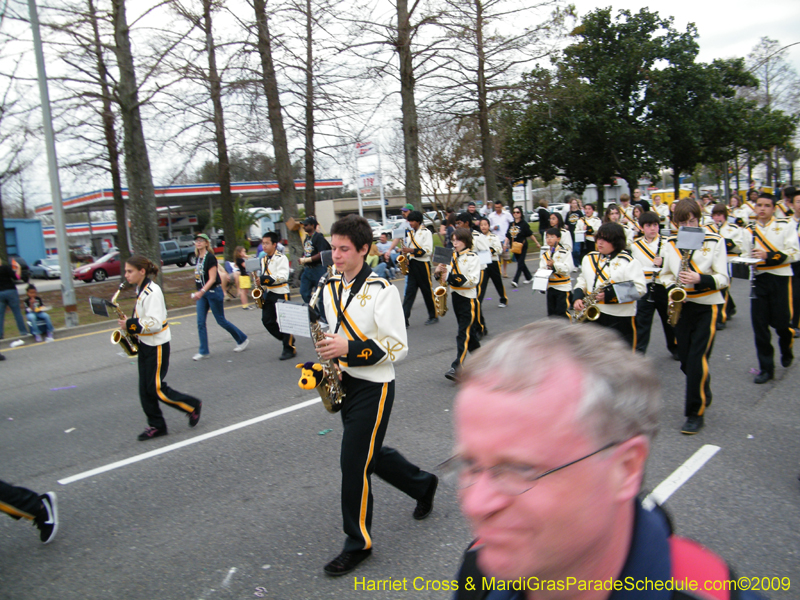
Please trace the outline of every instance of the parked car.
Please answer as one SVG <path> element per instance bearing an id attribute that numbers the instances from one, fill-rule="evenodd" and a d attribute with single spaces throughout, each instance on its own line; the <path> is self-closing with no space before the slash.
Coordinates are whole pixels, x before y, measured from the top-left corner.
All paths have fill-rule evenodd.
<path id="1" fill-rule="evenodd" d="M 20 266 L 21 272 L 21 280 L 28 284 L 31 277 L 30 269 L 27 263 L 24 259 L 17 255 L 9 255 L 9 260 L 14 261 Z"/>
<path id="2" fill-rule="evenodd" d="M 55 279 L 60 278 L 61 274 L 60 270 L 59 259 L 56 257 L 52 258 L 40 259 L 34 262 L 30 269 L 31 277 L 33 278 L 48 279 Z"/>
<path id="3" fill-rule="evenodd" d="M 118 251 L 113 251 L 98 259 L 94 262 L 74 270 L 73 273 L 74 278 L 85 282 L 89 282 L 93 280 L 98 282 L 106 280 L 108 277 L 119 276 L 121 272 L 121 264 Z"/>
<path id="4" fill-rule="evenodd" d="M 179 267 L 183 267 L 185 264 L 196 265 L 196 257 L 193 246 L 190 248 L 180 246 L 177 241 L 171 240 L 160 242 L 160 250 L 162 265 L 169 265 L 174 264 Z"/>
<path id="5" fill-rule="evenodd" d="M 563 218 L 569 211 L 569 204 L 561 203 L 553 203 L 548 205 L 547 209 L 551 214 L 555 212 L 560 212 Z M 538 207 L 537 210 L 530 213 L 525 213 L 530 215 L 529 222 L 538 222 Z"/>

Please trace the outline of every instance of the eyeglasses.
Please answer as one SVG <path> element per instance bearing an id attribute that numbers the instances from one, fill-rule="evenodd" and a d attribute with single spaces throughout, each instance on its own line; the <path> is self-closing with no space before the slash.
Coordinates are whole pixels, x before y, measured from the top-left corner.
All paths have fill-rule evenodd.
<path id="1" fill-rule="evenodd" d="M 513 214 L 521 214 L 521 212 L 519 211 L 513 211 Z"/>
<path id="2" fill-rule="evenodd" d="M 598 450 L 565 464 L 540 473 L 536 467 L 524 464 L 504 463 L 488 467 L 479 467 L 471 460 L 458 455 L 452 457 L 437 467 L 443 475 L 444 480 L 460 489 L 465 489 L 475 484 L 483 473 L 487 472 L 496 490 L 506 495 L 514 496 L 523 494 L 533 488 L 540 479 L 582 461 L 621 443 L 622 442 L 610 442 Z"/>

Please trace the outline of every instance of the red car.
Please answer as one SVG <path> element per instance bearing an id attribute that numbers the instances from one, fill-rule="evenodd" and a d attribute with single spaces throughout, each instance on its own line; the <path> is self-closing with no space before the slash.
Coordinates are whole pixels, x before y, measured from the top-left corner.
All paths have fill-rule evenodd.
<path id="1" fill-rule="evenodd" d="M 99 282 L 106 280 L 108 277 L 119 276 L 121 272 L 121 265 L 118 251 L 113 251 L 100 258 L 91 264 L 80 267 L 73 271 L 74 278 L 85 282 L 89 282 L 93 280 Z"/>

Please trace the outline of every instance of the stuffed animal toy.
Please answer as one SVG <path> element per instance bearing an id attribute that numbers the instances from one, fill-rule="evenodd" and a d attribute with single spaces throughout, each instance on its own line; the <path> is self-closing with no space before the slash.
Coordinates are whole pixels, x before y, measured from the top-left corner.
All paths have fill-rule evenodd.
<path id="1" fill-rule="evenodd" d="M 322 381 L 323 375 L 324 374 L 322 365 L 318 363 L 309 362 L 298 364 L 297 363 L 296 368 L 301 369 L 301 376 L 298 384 L 300 388 L 307 390 L 312 390 L 317 388 Z"/>

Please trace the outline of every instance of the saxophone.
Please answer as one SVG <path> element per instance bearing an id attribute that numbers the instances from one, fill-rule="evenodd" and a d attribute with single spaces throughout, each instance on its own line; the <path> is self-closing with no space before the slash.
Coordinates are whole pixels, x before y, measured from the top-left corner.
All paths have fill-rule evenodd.
<path id="1" fill-rule="evenodd" d="M 407 275 L 409 271 L 409 263 L 407 257 L 402 254 L 397 257 L 396 262 L 401 274 Z"/>
<path id="2" fill-rule="evenodd" d="M 129 357 L 133 357 L 137 355 L 139 350 L 138 345 L 138 340 L 135 335 L 131 335 L 122 329 L 117 329 L 112 332 L 110 340 L 113 344 L 118 344 Z M 121 292 L 127 286 L 127 282 L 123 282 L 119 286 L 117 291 L 112 298 L 110 304 L 116 309 L 119 320 L 125 316 L 123 312 L 120 308 L 117 300 Z"/>
<path id="3" fill-rule="evenodd" d="M 433 297 L 435 308 L 437 318 L 441 318 L 446 314 L 448 309 L 447 302 L 448 287 L 442 276 L 437 274 L 434 278 L 441 283 L 443 284 L 438 286 L 433 290 Z"/>
<path id="4" fill-rule="evenodd" d="M 335 363 L 330 359 L 323 359 L 318 356 L 319 362 L 323 370 L 323 377 L 316 389 L 320 396 L 324 407 L 331 413 L 335 413 L 341 410 L 345 392 L 342 386 Z M 324 339 L 324 334 L 329 331 L 329 326 L 321 322 L 319 314 L 316 310 L 322 291 L 332 273 L 331 268 L 322 276 L 309 302 L 310 329 L 311 337 L 315 344 Z"/>
<path id="5" fill-rule="evenodd" d="M 254 271 L 250 271 L 250 276 L 252 284 L 251 298 L 254 300 L 255 304 L 259 309 L 263 308 L 264 298 L 264 290 L 259 281 L 258 275 Z"/>
<path id="6" fill-rule="evenodd" d="M 689 270 L 689 263 L 692 251 L 690 250 L 681 250 L 681 262 L 677 278 L 676 286 L 669 291 L 668 296 L 668 322 L 674 328 L 680 318 L 682 308 L 687 296 L 684 286 L 679 277 L 680 272 Z"/>
<path id="7" fill-rule="evenodd" d="M 595 289 L 583 298 L 584 308 L 579 312 L 575 313 L 573 317 L 577 322 L 596 321 L 602 313 L 597 305 L 597 296 L 612 284 L 610 282 Z"/>

